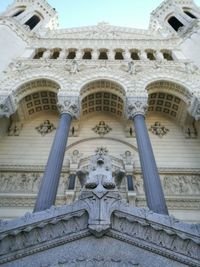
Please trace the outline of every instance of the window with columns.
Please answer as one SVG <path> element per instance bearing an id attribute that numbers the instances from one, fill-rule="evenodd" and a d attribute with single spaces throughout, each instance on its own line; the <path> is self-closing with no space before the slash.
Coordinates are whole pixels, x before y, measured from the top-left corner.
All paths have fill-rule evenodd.
<path id="1" fill-rule="evenodd" d="M 173 61 L 173 59 L 171 51 L 167 50 L 163 50 L 161 51 L 163 55 L 163 58 L 169 61 Z"/>
<path id="2" fill-rule="evenodd" d="M 50 58 L 51 59 L 57 59 L 59 57 L 60 53 L 60 49 L 54 49 Z"/>
<path id="3" fill-rule="evenodd" d="M 46 50 L 45 48 L 38 48 L 40 49 L 36 50 L 36 52 L 33 58 L 34 59 L 38 59 L 42 58 L 44 53 Z"/>
<path id="4" fill-rule="evenodd" d="M 155 51 L 151 50 L 147 50 L 146 52 L 147 54 L 147 58 L 150 60 L 156 60 L 154 53 L 155 55 Z"/>
<path id="5" fill-rule="evenodd" d="M 108 49 L 102 49 L 101 51 L 100 49 L 99 58 L 97 59 L 103 60 L 107 60 L 108 59 L 107 50 Z"/>
<path id="6" fill-rule="evenodd" d="M 123 50 L 119 49 L 115 51 L 115 60 L 123 60 L 124 59 L 123 54 Z"/>
<path id="7" fill-rule="evenodd" d="M 89 50 L 84 50 L 83 59 L 92 59 L 92 53 L 91 55 L 92 49 L 87 49 Z"/>
<path id="8" fill-rule="evenodd" d="M 180 28 L 184 26 L 183 23 L 174 16 L 171 16 L 168 20 L 168 22 L 173 29 L 177 32 L 179 29 Z"/>
<path id="9" fill-rule="evenodd" d="M 17 11 L 17 12 L 12 15 L 12 17 L 16 17 L 23 13 L 25 10 L 25 8 L 23 8 Z"/>
<path id="10" fill-rule="evenodd" d="M 133 50 L 129 52 L 131 52 L 131 58 L 134 60 L 140 60 L 140 58 L 138 54 L 139 51 L 137 50 Z"/>
<path id="11" fill-rule="evenodd" d="M 40 21 L 41 20 L 39 16 L 37 15 L 33 15 L 29 20 L 25 22 L 25 26 L 26 25 L 30 27 L 30 30 L 34 29 L 36 26 Z"/>
<path id="12" fill-rule="evenodd" d="M 188 16 L 193 19 L 197 19 L 197 18 L 191 11 L 185 10 L 184 9 L 184 13 Z"/>
<path id="13" fill-rule="evenodd" d="M 74 59 L 76 56 L 76 49 L 70 49 L 68 55 L 67 54 L 67 59 Z"/>

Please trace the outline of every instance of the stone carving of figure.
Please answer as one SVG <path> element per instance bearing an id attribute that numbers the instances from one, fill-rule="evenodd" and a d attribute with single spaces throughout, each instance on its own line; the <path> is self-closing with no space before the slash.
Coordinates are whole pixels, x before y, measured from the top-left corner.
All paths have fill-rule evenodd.
<path id="1" fill-rule="evenodd" d="M 76 60 L 73 60 L 70 68 L 70 73 L 73 74 L 77 74 L 75 73 L 79 72 L 79 68 L 78 63 Z"/>
<path id="2" fill-rule="evenodd" d="M 13 124 L 9 127 L 8 132 L 8 136 L 19 136 L 21 130 L 23 126 L 22 124 L 18 123 L 14 124 Z"/>
<path id="3" fill-rule="evenodd" d="M 123 159 L 125 165 L 133 165 L 134 164 L 134 160 L 133 156 L 130 151 L 125 151 L 125 153 L 123 154 L 121 154 L 121 156 Z"/>
<path id="4" fill-rule="evenodd" d="M 119 186 L 124 176 L 124 172 L 120 170 L 113 175 L 112 172 L 112 167 L 111 160 L 107 153 L 108 152 L 106 148 L 101 147 L 96 149 L 96 154 L 90 158 L 90 165 L 89 172 L 78 171 L 77 174 L 79 178 L 80 182 L 83 187 L 84 185 L 86 189 L 93 189 L 98 188 L 99 191 L 111 190 L 116 188 L 116 182 Z"/>
<path id="5" fill-rule="evenodd" d="M 135 71 L 134 62 L 132 60 L 128 62 L 128 73 L 132 75 L 133 73 L 134 75 Z"/>
<path id="6" fill-rule="evenodd" d="M 143 182 L 142 178 L 137 177 L 134 182 L 134 186 L 136 190 L 137 193 L 141 195 L 144 194 Z"/>
<path id="7" fill-rule="evenodd" d="M 74 150 L 71 155 L 70 158 L 71 163 L 74 164 L 78 164 L 80 158 L 83 154 L 78 151 L 79 150 Z"/>

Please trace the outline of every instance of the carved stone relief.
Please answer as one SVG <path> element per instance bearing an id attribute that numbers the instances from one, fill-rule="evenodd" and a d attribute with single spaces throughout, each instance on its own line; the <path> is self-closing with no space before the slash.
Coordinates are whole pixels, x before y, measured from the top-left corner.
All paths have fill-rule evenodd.
<path id="1" fill-rule="evenodd" d="M 184 135 L 186 139 L 196 139 L 198 134 L 197 135 L 197 131 L 195 125 L 187 125 L 183 127 L 183 129 Z"/>
<path id="2" fill-rule="evenodd" d="M 131 165 L 131 167 L 134 163 L 134 158 L 131 152 L 129 151 L 125 151 L 123 155 L 122 153 L 121 156 L 125 165 Z"/>
<path id="3" fill-rule="evenodd" d="M 79 121 L 73 121 L 71 124 L 69 133 L 69 137 L 78 137 L 79 133 Z"/>
<path id="4" fill-rule="evenodd" d="M 35 128 L 39 133 L 43 136 L 47 134 L 52 132 L 52 131 L 56 129 L 56 128 L 49 120 L 45 120 L 45 121 Z"/>
<path id="5" fill-rule="evenodd" d="M 165 175 L 167 176 L 162 177 L 162 181 L 164 190 L 166 194 L 171 195 L 199 195 L 200 193 L 200 176 L 198 175 L 183 175 L 171 176 Z"/>
<path id="6" fill-rule="evenodd" d="M 71 153 L 69 155 L 70 164 L 78 164 L 80 160 L 83 155 L 83 153 L 80 153 L 79 150 L 75 149 L 77 150 L 75 150 Z"/>
<path id="7" fill-rule="evenodd" d="M 107 125 L 104 121 L 100 121 L 94 128 L 92 128 L 93 131 L 102 137 L 106 134 L 110 132 L 112 129 L 112 128 Z"/>
<path id="8" fill-rule="evenodd" d="M 155 122 L 149 129 L 149 130 L 151 133 L 160 137 L 162 137 L 167 134 L 167 132 L 170 130 L 168 129 L 159 122 Z"/>
<path id="9" fill-rule="evenodd" d="M 198 196 L 200 193 L 200 175 L 162 175 L 160 176 L 165 195 L 174 195 L 194 196 L 194 195 Z M 143 181 L 140 175 L 135 175 L 134 178 L 134 184 L 135 190 L 138 195 L 144 195 L 143 182 Z"/>
<path id="10" fill-rule="evenodd" d="M 125 127 L 125 134 L 127 138 L 135 138 L 136 137 L 135 132 L 134 125 L 133 127 L 133 122 L 132 121 L 128 121 Z"/>
<path id="11" fill-rule="evenodd" d="M 25 173 L 11 172 L 6 172 L 4 173 L 0 173 L 0 193 L 37 193 L 39 188 L 40 182 L 42 178 L 43 174 L 38 172 L 31 173 L 23 172 Z M 60 181 L 58 191 L 59 194 L 63 194 L 66 190 L 68 181 L 67 177 L 68 175 L 64 173 L 62 173 L 60 179 Z"/>
<path id="12" fill-rule="evenodd" d="M 8 136 L 19 136 L 21 129 L 22 131 L 23 124 L 18 122 L 19 123 L 12 123 L 8 130 Z"/>

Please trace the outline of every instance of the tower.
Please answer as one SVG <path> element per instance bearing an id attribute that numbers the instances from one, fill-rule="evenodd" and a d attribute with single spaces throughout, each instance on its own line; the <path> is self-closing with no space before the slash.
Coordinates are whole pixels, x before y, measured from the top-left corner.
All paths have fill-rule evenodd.
<path id="1" fill-rule="evenodd" d="M 160 6 L 151 13 L 150 25 L 150 29 L 160 32 L 162 35 L 174 38 L 175 39 L 179 38 L 179 47 L 186 59 L 187 57 L 197 65 L 200 66 L 200 59 L 196 55 L 200 53 L 200 32 L 199 28 L 200 18 L 200 10 L 198 6 L 196 6 L 193 0 L 184 1 L 182 0 L 165 0 Z"/>
<path id="2" fill-rule="evenodd" d="M 46 1 L 41 1 L 37 0 L 35 1 L 27 0 L 25 1 L 21 0 L 17 0 L 9 6 L 5 12 L 1 14 L 0 19 L 0 36 L 5 36 L 1 40 L 0 49 L 5 52 L 2 54 L 0 66 L 0 72 L 6 68 L 6 67 L 13 59 L 23 55 L 27 46 L 31 39 L 34 40 L 38 36 L 42 36 L 47 30 L 51 30 L 57 28 L 58 24 L 58 19 L 56 10 L 49 5 Z"/>

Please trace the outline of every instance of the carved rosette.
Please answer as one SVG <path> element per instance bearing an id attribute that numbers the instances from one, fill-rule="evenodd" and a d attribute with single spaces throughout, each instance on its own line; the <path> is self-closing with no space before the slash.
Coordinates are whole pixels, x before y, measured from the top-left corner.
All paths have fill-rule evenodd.
<path id="1" fill-rule="evenodd" d="M 64 96 L 58 96 L 58 110 L 59 110 L 61 114 L 66 113 L 71 115 L 73 119 L 74 118 L 78 118 L 80 113 L 80 108 L 79 99 L 78 97 Z"/>
<path id="2" fill-rule="evenodd" d="M 126 110 L 127 118 L 129 119 L 133 119 L 135 116 L 140 114 L 141 115 L 145 116 L 145 114 L 147 110 L 148 106 L 147 102 L 147 98 L 145 97 L 143 98 L 128 98 L 127 101 L 127 105 Z"/>

